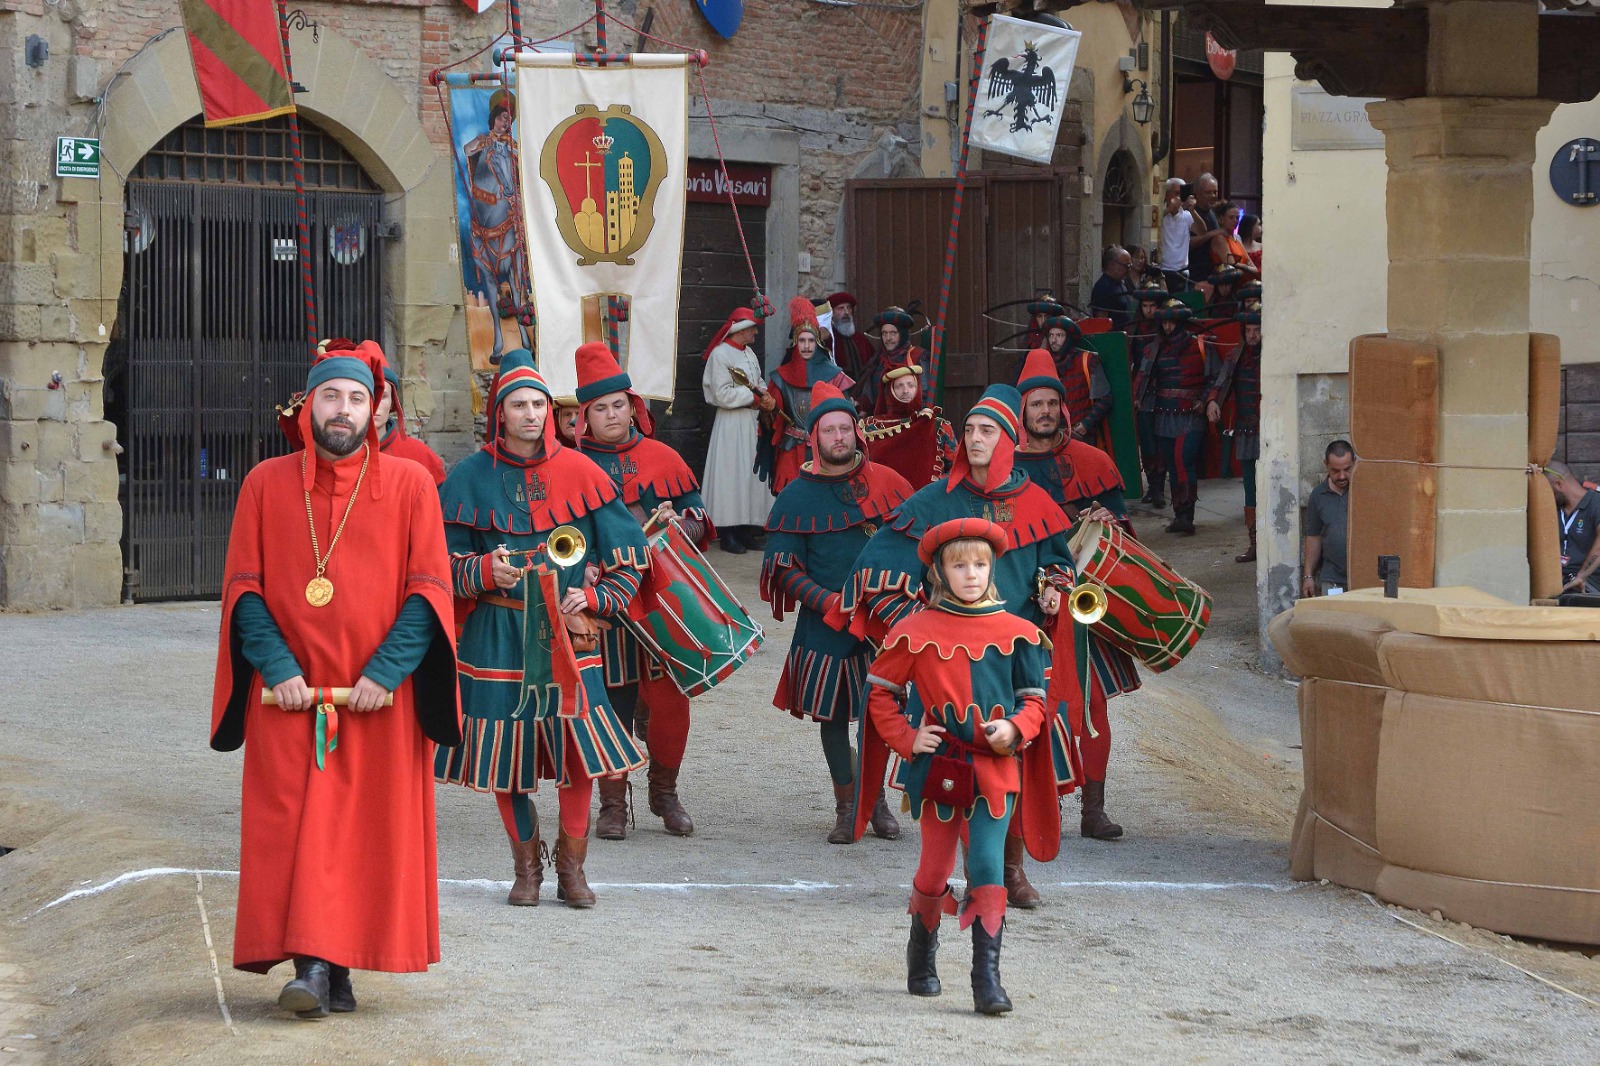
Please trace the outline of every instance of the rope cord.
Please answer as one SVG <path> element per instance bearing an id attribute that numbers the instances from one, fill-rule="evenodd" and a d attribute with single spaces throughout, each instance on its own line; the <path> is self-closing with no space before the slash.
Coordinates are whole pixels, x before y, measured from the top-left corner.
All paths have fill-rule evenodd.
<path id="1" fill-rule="evenodd" d="M 297 241 L 305 309 L 307 340 L 314 362 L 318 351 L 318 334 L 316 298 L 310 247 L 310 233 L 305 194 L 303 157 L 297 109 L 288 112 L 292 168 L 296 199 Z M 294 82 L 290 50 L 288 16 L 286 0 L 277 0 L 278 19 L 286 74 L 290 87 L 292 100 Z"/>
<path id="2" fill-rule="evenodd" d="M 973 56 L 965 125 L 963 129 L 941 282 L 939 302 L 933 324 L 929 353 L 930 373 L 934 382 L 936 400 L 942 402 L 942 360 L 945 337 L 945 323 L 952 280 L 968 165 L 971 127 L 986 48 L 989 21 L 980 19 Z"/>
<path id="3" fill-rule="evenodd" d="M 1529 463 L 1518 466 L 1508 465 L 1487 465 L 1446 463 L 1392 458 L 1369 458 L 1364 456 L 1359 459 L 1359 463 L 1406 465 L 1441 469 L 1516 472 L 1532 476 L 1538 476 L 1544 473 L 1544 467 L 1537 463 Z"/>

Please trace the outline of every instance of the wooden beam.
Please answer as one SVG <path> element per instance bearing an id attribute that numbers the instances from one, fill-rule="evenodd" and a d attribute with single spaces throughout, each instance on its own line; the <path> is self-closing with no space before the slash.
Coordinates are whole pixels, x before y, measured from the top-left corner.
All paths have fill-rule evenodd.
<path id="1" fill-rule="evenodd" d="M 1600 94 L 1600 64 L 1595 60 L 1600 54 L 1600 19 L 1592 15 L 1544 14 L 1539 19 L 1539 65 L 1538 94 L 1540 98 L 1565 103 L 1587 102 Z"/>

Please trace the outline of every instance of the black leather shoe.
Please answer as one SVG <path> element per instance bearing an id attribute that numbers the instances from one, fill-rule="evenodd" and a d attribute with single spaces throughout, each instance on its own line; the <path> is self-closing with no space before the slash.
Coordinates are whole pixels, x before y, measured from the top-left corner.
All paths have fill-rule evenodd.
<path id="1" fill-rule="evenodd" d="M 720 547 L 723 552 L 732 555 L 743 554 L 748 550 L 735 534 L 725 532 L 720 535 Z"/>
<path id="2" fill-rule="evenodd" d="M 973 941 L 973 960 L 971 974 L 975 1011 L 990 1015 L 1010 1012 L 1014 1006 L 1000 983 L 999 962 L 1004 922 L 992 937 L 986 931 L 981 919 L 973 922 L 971 929 Z"/>
<path id="3" fill-rule="evenodd" d="M 919 915 L 912 914 L 910 932 L 907 949 L 907 987 L 909 993 L 916 996 L 931 997 L 941 995 L 941 984 L 936 969 L 936 957 L 938 945 L 938 929 L 928 930 Z"/>
<path id="4" fill-rule="evenodd" d="M 300 1018 L 324 1018 L 329 1013 L 329 995 L 331 971 L 330 964 L 324 960 L 306 957 L 296 957 L 294 961 L 296 977 L 285 985 L 278 1000 L 280 1008 L 295 1012 Z"/>
<path id="5" fill-rule="evenodd" d="M 767 542 L 767 537 L 762 527 L 752 525 L 740 527 L 741 539 L 748 549 L 763 549 Z"/>
<path id="6" fill-rule="evenodd" d="M 336 1013 L 350 1013 L 355 1011 L 357 1006 L 350 975 L 349 967 L 330 966 L 329 1011 Z"/>

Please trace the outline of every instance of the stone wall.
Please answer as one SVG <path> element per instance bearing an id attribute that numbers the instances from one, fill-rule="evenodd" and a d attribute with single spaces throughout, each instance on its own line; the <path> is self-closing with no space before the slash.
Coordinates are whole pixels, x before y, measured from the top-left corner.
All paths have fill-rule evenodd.
<path id="1" fill-rule="evenodd" d="M 0 0 L 0 607 L 46 608 L 113 603 L 120 593 L 122 568 L 114 432 L 103 413 L 101 367 L 122 280 L 122 176 L 162 134 L 200 111 L 176 7 L 137 0 Z M 428 71 L 469 57 L 504 30 L 504 4 L 476 18 L 455 0 L 297 4 L 319 28 L 291 34 L 296 79 L 308 88 L 298 103 L 363 163 L 387 193 L 386 220 L 401 225 L 402 238 L 387 244 L 388 321 L 382 340 L 401 365 L 413 427 L 450 461 L 475 447 L 473 383 L 467 364 L 458 269 L 447 254 L 455 237 L 446 127 Z M 688 4 L 655 5 L 654 35 L 710 52 L 705 84 L 724 137 L 794 130 L 801 141 L 796 177 L 769 215 L 769 244 L 783 259 L 766 263 L 768 293 L 779 308 L 798 290 L 817 297 L 843 282 L 839 209 L 844 181 L 857 174 L 915 173 L 915 157 L 903 149 L 915 134 L 920 21 L 915 12 L 748 0 L 743 27 L 732 43 L 717 38 Z M 52 177 L 52 149 L 56 135 L 101 135 L 107 160 L 100 181 Z M 524 35 L 536 39 L 575 25 L 592 13 L 590 0 L 558 0 L 527 5 Z M 32 34 L 46 39 L 51 55 L 41 69 L 23 65 L 24 40 Z M 636 48 L 638 36 L 614 24 L 609 46 L 617 50 Z M 639 3 L 617 0 L 610 5 L 622 19 L 639 22 Z M 703 117 L 706 105 L 695 80 L 691 113 Z M 705 138 L 707 123 L 694 121 L 696 143 Z"/>

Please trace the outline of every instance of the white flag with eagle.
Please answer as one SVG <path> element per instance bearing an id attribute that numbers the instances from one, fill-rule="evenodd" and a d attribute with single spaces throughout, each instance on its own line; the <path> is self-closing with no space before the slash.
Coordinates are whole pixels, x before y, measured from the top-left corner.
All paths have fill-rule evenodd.
<path id="1" fill-rule="evenodd" d="M 995 14 L 991 20 L 969 135 L 970 145 L 1040 163 L 1051 163 L 1081 36 L 1080 32 Z"/>
<path id="2" fill-rule="evenodd" d="M 670 401 L 674 394 L 685 207 L 688 130 L 687 61 L 685 55 L 637 54 L 600 66 L 566 54 L 516 54 L 518 98 L 525 103 L 518 119 L 527 246 L 536 315 L 537 357 L 542 374 L 558 397 L 576 392 L 575 351 L 584 342 L 606 342 L 643 397 Z"/>

